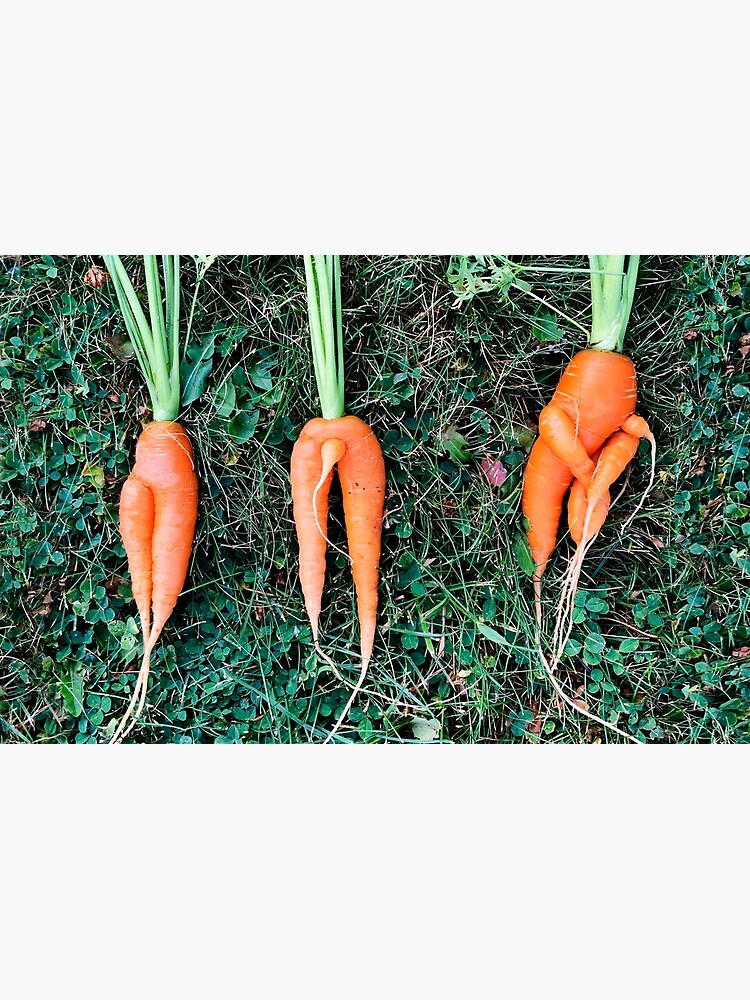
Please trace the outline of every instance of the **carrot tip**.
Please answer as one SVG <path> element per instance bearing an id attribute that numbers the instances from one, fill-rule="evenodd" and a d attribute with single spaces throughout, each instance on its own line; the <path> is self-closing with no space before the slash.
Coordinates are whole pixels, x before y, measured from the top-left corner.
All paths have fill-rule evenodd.
<path id="1" fill-rule="evenodd" d="M 109 743 L 114 744 L 126 738 L 135 725 L 143 709 L 147 690 L 150 670 L 150 661 L 151 653 L 161 631 L 160 629 L 152 631 L 149 640 L 145 643 L 142 663 L 129 705 Z"/>
<path id="2" fill-rule="evenodd" d="M 324 741 L 324 745 L 330 742 L 346 718 L 350 709 L 362 686 L 370 661 L 370 657 L 364 658 L 362 659 L 359 677 L 345 706 L 344 709 L 335 724 L 333 728 Z"/>

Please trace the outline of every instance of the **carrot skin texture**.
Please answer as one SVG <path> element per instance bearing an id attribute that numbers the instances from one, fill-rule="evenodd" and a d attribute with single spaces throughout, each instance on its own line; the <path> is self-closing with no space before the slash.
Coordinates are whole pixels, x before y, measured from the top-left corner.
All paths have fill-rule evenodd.
<path id="1" fill-rule="evenodd" d="M 315 522 L 313 496 L 323 469 L 321 450 L 325 442 L 336 439 L 344 443 L 345 450 L 337 465 L 342 488 L 345 520 L 360 622 L 362 658 L 369 661 L 373 647 L 377 610 L 377 592 L 385 485 L 385 468 L 380 447 L 374 434 L 364 421 L 352 415 L 334 419 L 314 418 L 302 429 L 292 451 L 291 474 L 293 509 L 300 552 L 300 579 L 306 606 L 316 640 L 325 572 L 326 541 Z M 328 496 L 333 470 L 318 490 L 316 502 L 319 523 L 324 531 L 327 522 Z"/>
<path id="2" fill-rule="evenodd" d="M 172 612 L 184 585 L 192 550 L 198 505 L 198 483 L 194 468 L 192 447 L 184 428 L 176 421 L 155 421 L 144 427 L 136 447 L 136 461 L 120 496 L 120 525 L 139 612 L 143 618 L 142 607 L 150 606 L 150 633 L 144 632 L 145 642 L 160 633 Z"/>
<path id="3" fill-rule="evenodd" d="M 623 422 L 634 413 L 637 399 L 636 373 L 632 361 L 624 354 L 586 349 L 576 353 L 562 375 L 551 401 L 568 415 L 578 430 L 578 434 L 589 456 L 599 449 L 606 439 L 622 426 Z"/>

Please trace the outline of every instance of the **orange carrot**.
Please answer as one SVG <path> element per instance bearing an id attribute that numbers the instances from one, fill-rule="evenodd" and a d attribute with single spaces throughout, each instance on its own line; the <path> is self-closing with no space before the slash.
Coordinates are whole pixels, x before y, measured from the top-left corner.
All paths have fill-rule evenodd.
<path id="1" fill-rule="evenodd" d="M 378 574 L 385 486 L 385 468 L 379 443 L 370 428 L 358 417 L 350 415 L 335 419 L 314 418 L 306 424 L 293 448 L 291 467 L 293 510 L 300 552 L 300 581 L 315 640 L 318 636 L 318 624 L 325 573 L 326 533 L 329 492 L 333 474 L 332 465 L 324 470 L 322 452 L 334 441 L 342 444 L 336 464 L 342 488 L 345 522 L 357 602 L 361 636 L 361 654 L 365 669 L 371 658 L 376 627 Z"/>
<path id="2" fill-rule="evenodd" d="M 526 466 L 522 499 L 523 512 L 528 522 L 527 536 L 535 570 L 533 581 L 535 592 L 535 603 L 538 622 L 541 626 L 541 577 L 556 543 L 556 537 L 563 504 L 563 499 L 573 479 L 573 474 L 567 465 L 554 455 L 546 443 L 540 437 L 533 445 Z"/>
<path id="3" fill-rule="evenodd" d="M 175 421 L 154 421 L 143 428 L 136 447 L 136 462 L 122 489 L 119 510 L 121 534 L 127 557 L 136 603 L 141 621 L 144 639 L 144 657 L 130 704 L 112 741 L 128 734 L 124 724 L 133 712 L 132 727 L 139 715 L 145 701 L 152 650 L 174 608 L 184 585 L 191 555 L 198 508 L 198 485 L 191 444 L 183 427 Z M 139 694 L 138 707 L 134 709 Z"/>
<path id="4" fill-rule="evenodd" d="M 150 319 L 149 323 L 119 255 L 108 255 L 105 259 L 137 360 L 147 382 L 153 405 L 154 421 L 145 426 L 136 445 L 136 462 L 122 489 L 119 510 L 121 532 L 143 635 L 144 651 L 138 677 L 126 711 L 110 742 L 128 736 L 143 708 L 147 691 L 151 653 L 183 589 L 192 549 L 198 506 L 198 487 L 191 444 L 183 427 L 177 422 L 180 400 L 179 318 L 180 314 L 180 257 L 163 256 L 166 314 L 156 256 L 143 256 Z M 201 258 L 204 266 L 198 270 L 198 285 L 211 258 Z"/>
<path id="5" fill-rule="evenodd" d="M 573 479 L 568 500 L 568 525 L 571 537 L 578 546 L 582 540 L 584 523 L 586 519 L 588 506 L 587 489 L 580 480 Z M 605 489 L 598 499 L 589 523 L 589 534 L 593 537 L 601 528 L 609 511 L 610 503 L 609 489 Z M 591 456 L 595 464 L 598 462 L 600 451 Z"/>
<path id="6" fill-rule="evenodd" d="M 595 460 L 604 444 L 614 437 L 634 414 L 637 394 L 635 370 L 631 359 L 617 352 L 586 349 L 576 353 L 562 376 L 551 401 L 541 412 L 539 420 L 540 436 L 533 446 L 525 471 L 522 502 L 524 514 L 529 521 L 528 538 L 536 568 L 534 579 L 540 580 L 555 544 L 564 495 L 574 478 L 583 490 L 587 499 L 595 468 Z M 650 435 L 645 421 L 636 425 L 638 436 Z M 637 437 L 627 433 L 627 438 L 637 444 Z M 622 472 L 629 458 L 616 474 Z"/>
<path id="7" fill-rule="evenodd" d="M 590 257 L 593 312 L 589 348 L 578 352 L 567 366 L 549 403 L 539 414 L 539 438 L 532 448 L 524 475 L 522 507 L 528 523 L 527 536 L 535 568 L 533 579 L 537 624 L 541 628 L 541 580 L 554 546 L 566 491 L 570 487 L 568 522 L 576 550 L 565 576 L 554 630 L 552 662 L 548 663 L 538 643 L 540 657 L 558 693 L 575 709 L 630 738 L 634 738 L 586 711 L 566 695 L 552 675 L 572 629 L 572 607 L 585 552 L 604 524 L 610 505 L 609 488 L 634 457 L 640 438 L 647 438 L 652 446 L 652 481 L 655 442 L 646 422 L 635 414 L 637 397 L 636 374 L 632 361 L 621 353 L 623 338 L 632 303 L 639 257 L 632 255 L 626 270 L 624 257 L 600 255 Z M 563 634 L 563 615 L 570 611 L 568 633 Z"/>
<path id="8" fill-rule="evenodd" d="M 338 471 L 343 497 L 344 513 L 360 628 L 361 663 L 359 676 L 345 707 L 325 742 L 330 741 L 340 727 L 363 683 L 372 656 L 377 621 L 378 581 L 385 485 L 385 469 L 381 449 L 373 432 L 361 418 L 345 414 L 340 276 L 339 255 L 308 255 L 304 256 L 313 361 L 323 416 L 307 422 L 293 448 L 291 467 L 293 510 L 300 552 L 300 580 L 316 646 L 326 563 L 328 499 L 334 468 Z"/>

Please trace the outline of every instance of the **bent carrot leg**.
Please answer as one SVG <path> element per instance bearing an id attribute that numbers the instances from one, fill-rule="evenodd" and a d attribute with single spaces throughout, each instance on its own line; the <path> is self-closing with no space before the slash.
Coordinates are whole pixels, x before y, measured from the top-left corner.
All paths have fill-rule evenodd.
<path id="1" fill-rule="evenodd" d="M 654 443 L 653 435 L 646 420 L 634 413 L 624 420 L 621 426 L 622 430 L 638 438 L 644 438 Z"/>
<path id="2" fill-rule="evenodd" d="M 128 557 L 135 597 L 143 623 L 144 653 L 141 667 L 129 706 L 111 741 L 115 742 L 129 734 L 145 703 L 151 652 L 182 591 L 191 554 L 198 508 L 198 486 L 191 445 L 184 428 L 177 421 L 155 421 L 145 427 L 138 440 L 135 465 L 121 492 L 120 511 L 121 533 Z"/>
<path id="3" fill-rule="evenodd" d="M 581 499 L 583 484 L 574 484 L 569 503 L 569 514 L 571 533 L 577 544 L 577 549 L 566 572 L 557 608 L 556 623 L 553 640 L 553 647 L 556 651 L 554 659 L 555 666 L 559 660 L 572 630 L 572 613 L 574 600 L 586 550 L 601 528 L 609 508 L 610 497 L 609 488 L 624 470 L 635 455 L 639 442 L 637 437 L 620 430 L 611 435 L 601 450 L 591 482 L 585 493 L 585 506 Z M 567 630 L 563 636 L 563 621 L 568 621 Z"/>
<path id="4" fill-rule="evenodd" d="M 578 546 L 581 542 L 583 535 L 583 527 L 586 517 L 588 504 L 586 487 L 578 480 L 574 480 L 571 487 L 568 503 L 568 525 L 572 539 Z M 597 501 L 590 522 L 590 532 L 592 536 L 600 530 L 609 511 L 610 501 L 609 491 L 605 492 Z M 601 452 L 597 451 L 592 457 L 593 461 L 597 464 Z"/>
<path id="5" fill-rule="evenodd" d="M 372 653 L 376 628 L 380 555 L 385 486 L 385 468 L 380 447 L 374 434 L 370 431 L 366 436 L 349 444 L 337 467 L 341 485 L 346 529 L 361 632 L 360 642 L 362 659 L 366 665 Z"/>
<path id="6" fill-rule="evenodd" d="M 529 525 L 527 535 L 535 570 L 533 577 L 537 623 L 541 626 L 541 579 L 555 545 L 564 496 L 573 478 L 571 470 L 557 458 L 542 439 L 538 438 L 531 449 L 524 478 L 522 508 Z"/>
<path id="7" fill-rule="evenodd" d="M 588 486 L 594 471 L 594 464 L 587 452 L 578 434 L 577 426 L 564 410 L 551 402 L 541 411 L 539 419 L 540 436 L 555 456 L 569 468 L 574 476 Z"/>
<path id="8" fill-rule="evenodd" d="M 314 642 L 318 642 L 318 626 L 325 578 L 327 541 L 326 536 L 328 512 L 328 499 L 333 473 L 331 468 L 326 477 L 322 479 L 321 443 L 303 429 L 292 451 L 291 466 L 291 477 L 294 521 L 296 526 L 299 546 L 299 576 L 307 613 L 311 624 Z"/>
<path id="9" fill-rule="evenodd" d="M 380 446 L 373 432 L 365 426 L 365 434 L 349 441 L 337 467 L 342 490 L 343 505 L 360 626 L 361 664 L 359 677 L 341 714 L 324 742 L 331 741 L 346 717 L 364 682 L 373 649 L 377 617 L 379 567 L 385 486 L 385 468 Z"/>
<path id="10" fill-rule="evenodd" d="M 127 555 L 133 595 L 141 622 L 144 646 L 148 644 L 151 625 L 152 575 L 152 540 L 155 514 L 155 502 L 152 490 L 131 472 L 121 490 L 119 513 L 121 538 Z"/>
<path id="11" fill-rule="evenodd" d="M 635 455 L 639 442 L 639 438 L 621 430 L 611 435 L 601 450 L 594 474 L 587 492 L 587 502 L 593 508 L 608 492 L 610 487 L 623 472 Z M 588 532 L 587 538 L 593 537 L 596 532 Z"/>

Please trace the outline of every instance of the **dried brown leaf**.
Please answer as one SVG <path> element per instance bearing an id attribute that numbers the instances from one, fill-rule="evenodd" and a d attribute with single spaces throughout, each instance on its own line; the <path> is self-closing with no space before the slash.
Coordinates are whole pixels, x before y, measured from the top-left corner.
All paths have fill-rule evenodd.
<path id="1" fill-rule="evenodd" d="M 83 283 L 97 289 L 102 288 L 106 282 L 111 279 L 107 271 L 97 265 L 92 265 L 85 274 L 83 278 Z"/>

